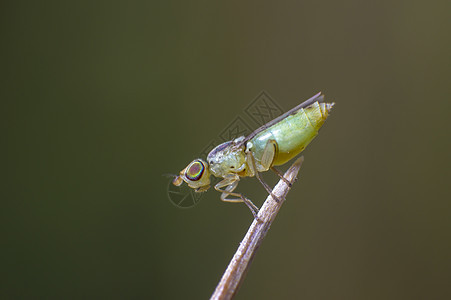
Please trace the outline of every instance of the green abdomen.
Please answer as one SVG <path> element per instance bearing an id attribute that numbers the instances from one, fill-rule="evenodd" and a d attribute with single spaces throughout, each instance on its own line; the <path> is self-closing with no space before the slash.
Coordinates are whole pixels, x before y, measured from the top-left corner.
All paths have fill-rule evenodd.
<path id="1" fill-rule="evenodd" d="M 278 147 L 272 166 L 282 165 L 302 152 L 305 148 L 313 139 L 317 135 L 318 131 L 325 121 L 333 104 L 316 102 L 306 108 L 303 108 L 274 125 L 256 135 L 256 136 L 249 141 L 253 144 L 253 153 L 256 160 L 260 162 L 266 143 L 270 140 L 275 140 Z"/>

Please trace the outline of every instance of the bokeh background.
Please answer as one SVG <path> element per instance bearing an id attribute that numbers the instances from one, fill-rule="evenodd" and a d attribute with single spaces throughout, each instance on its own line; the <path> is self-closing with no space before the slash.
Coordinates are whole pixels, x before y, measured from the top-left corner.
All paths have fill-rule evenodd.
<path id="1" fill-rule="evenodd" d="M 168 179 L 161 174 L 179 172 L 264 89 L 286 110 L 321 91 L 337 104 L 319 135 L 304 152 L 305 160 L 301 173 L 253 263 L 236 299 L 443 299 L 451 297 L 450 110 L 451 51 L 449 1 L 327 1 L 248 2 L 238 1 L 31 1 L 1 3 L 2 84 L 1 93 L 3 168 L 1 218 L 0 295 L 1 299 L 208 299 L 253 218 L 245 205 L 222 203 L 217 192 L 209 190 L 195 208 L 182 210 L 170 204 L 166 192 Z M 260 205 L 267 194 L 254 178 L 242 181 L 239 188 Z M 273 174 L 264 175 L 272 183 L 276 182 Z"/>

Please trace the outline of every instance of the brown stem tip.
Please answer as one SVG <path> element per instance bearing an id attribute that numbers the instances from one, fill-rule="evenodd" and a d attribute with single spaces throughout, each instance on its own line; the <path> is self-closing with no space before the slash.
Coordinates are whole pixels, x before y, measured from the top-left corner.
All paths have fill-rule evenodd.
<path id="1" fill-rule="evenodd" d="M 282 201 L 275 202 L 269 194 L 258 214 L 258 219 L 254 219 L 241 243 L 229 264 L 227 268 L 210 299 L 232 299 L 244 278 L 252 260 L 256 252 L 266 235 L 280 208 L 285 200 L 285 198 L 297 176 L 304 158 L 300 156 L 285 173 L 284 178 L 292 184 L 290 186 L 285 180 L 281 179 L 273 189 L 272 194 Z"/>

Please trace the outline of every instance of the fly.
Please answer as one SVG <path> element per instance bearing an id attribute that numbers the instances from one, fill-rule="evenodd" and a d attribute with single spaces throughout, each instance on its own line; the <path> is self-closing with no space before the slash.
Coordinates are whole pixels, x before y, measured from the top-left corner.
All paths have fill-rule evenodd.
<path id="1" fill-rule="evenodd" d="M 288 184 L 291 185 L 275 167 L 284 164 L 300 154 L 315 137 L 327 118 L 334 103 L 324 103 L 324 94 L 318 93 L 316 95 L 259 128 L 246 137 L 242 136 L 219 145 L 208 154 L 206 162 L 200 158 L 194 160 L 174 178 L 172 183 L 179 187 L 183 181 L 197 192 L 204 192 L 210 188 L 210 175 L 223 179 L 213 187 L 221 193 L 220 200 L 227 202 L 238 203 L 243 202 L 249 207 L 255 218 L 259 209 L 252 201 L 240 193 L 234 192 L 241 177 L 256 177 L 276 202 L 280 200 L 273 195 L 271 189 L 261 176 L 261 172 L 272 170 Z"/>

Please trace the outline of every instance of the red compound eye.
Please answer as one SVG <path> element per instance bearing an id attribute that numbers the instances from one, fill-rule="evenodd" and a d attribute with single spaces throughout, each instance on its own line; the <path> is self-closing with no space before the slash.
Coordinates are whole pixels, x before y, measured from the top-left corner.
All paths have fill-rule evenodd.
<path id="1" fill-rule="evenodd" d="M 194 161 L 185 172 L 185 175 L 188 179 L 192 181 L 196 181 L 200 179 L 205 169 L 203 164 L 199 161 Z"/>

